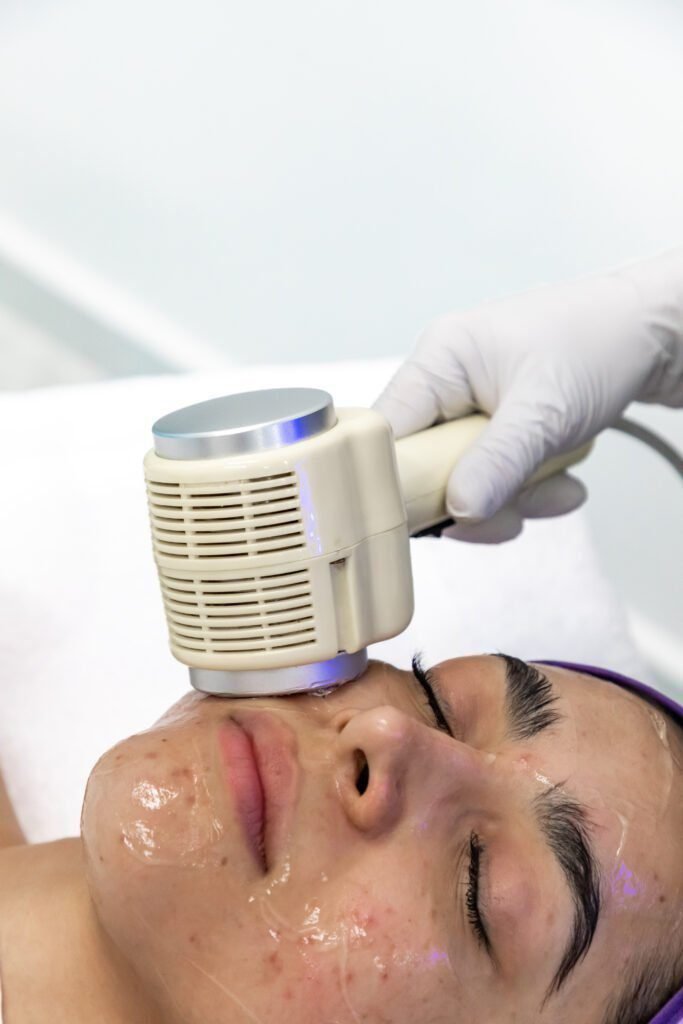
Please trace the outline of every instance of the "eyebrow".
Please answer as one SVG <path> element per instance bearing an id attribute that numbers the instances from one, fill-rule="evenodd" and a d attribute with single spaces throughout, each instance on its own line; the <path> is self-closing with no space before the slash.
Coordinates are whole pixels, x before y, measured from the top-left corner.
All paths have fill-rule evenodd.
<path id="1" fill-rule="evenodd" d="M 505 662 L 506 680 L 506 693 L 505 704 L 508 738 L 514 741 L 519 741 L 531 739 L 560 721 L 563 717 L 555 706 L 558 700 L 558 695 L 547 677 L 534 666 L 510 655 L 497 654 Z"/>
<path id="2" fill-rule="evenodd" d="M 568 945 L 544 998 L 544 1002 L 552 995 L 557 993 L 577 964 L 586 956 L 596 932 L 601 906 L 600 873 L 589 835 L 586 810 L 580 803 L 563 792 L 561 783 L 535 798 L 534 807 L 539 825 L 548 845 L 559 863 L 568 883 L 574 906 L 574 920 Z"/>
<path id="3" fill-rule="evenodd" d="M 564 792 L 563 785 L 559 783 L 535 798 L 534 809 L 540 830 L 566 878 L 574 906 L 574 918 L 569 942 L 546 994 L 544 1002 L 561 988 L 571 972 L 588 952 L 596 931 L 601 909 L 600 869 L 590 838 L 587 812 L 584 806 Z M 505 704 L 508 737 L 516 742 L 531 739 L 560 721 L 563 717 L 555 706 L 559 698 L 549 679 L 534 666 L 508 655 L 497 654 L 506 664 L 506 693 Z"/>

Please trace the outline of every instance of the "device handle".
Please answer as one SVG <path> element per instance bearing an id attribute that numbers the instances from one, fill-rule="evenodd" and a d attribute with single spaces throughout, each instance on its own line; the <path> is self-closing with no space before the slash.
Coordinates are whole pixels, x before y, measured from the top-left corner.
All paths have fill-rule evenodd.
<path id="1" fill-rule="evenodd" d="M 488 417 L 482 414 L 474 414 L 431 427 L 400 439 L 395 443 L 399 477 L 408 517 L 408 528 L 411 535 L 448 519 L 449 514 L 446 508 L 446 487 L 450 473 L 463 453 L 471 446 L 489 421 Z M 538 482 L 585 458 L 593 445 L 589 442 L 581 447 L 550 459 L 541 466 L 531 478 L 531 482 Z"/>

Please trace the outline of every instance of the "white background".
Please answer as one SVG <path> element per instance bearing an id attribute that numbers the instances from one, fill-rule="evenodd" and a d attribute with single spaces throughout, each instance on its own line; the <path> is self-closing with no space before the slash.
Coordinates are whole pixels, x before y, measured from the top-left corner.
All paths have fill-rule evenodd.
<path id="1" fill-rule="evenodd" d="M 0 17 L 0 209 L 190 329 L 220 345 L 235 360 L 309 359 L 402 353 L 426 320 L 448 309 L 637 257 L 683 240 L 683 6 L 675 0 L 424 0 L 288 1 L 180 0 L 4 0 Z"/>

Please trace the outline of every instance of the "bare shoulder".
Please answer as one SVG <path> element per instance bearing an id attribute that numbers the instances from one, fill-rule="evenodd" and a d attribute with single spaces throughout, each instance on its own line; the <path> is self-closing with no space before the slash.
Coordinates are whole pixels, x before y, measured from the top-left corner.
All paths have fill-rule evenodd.
<path id="1" fill-rule="evenodd" d="M 25 916 L 28 901 L 33 902 L 40 892 L 44 901 L 50 902 L 73 885 L 83 883 L 81 841 L 77 837 L 49 843 L 16 845 L 0 849 L 0 949 L 7 932 Z"/>
<path id="2" fill-rule="evenodd" d="M 81 874 L 82 862 L 82 846 L 80 838 L 73 837 L 51 842 L 32 844 L 23 843 L 0 849 L 0 894 L 10 891 L 18 886 L 28 883 L 34 886 L 41 882 L 66 881 L 72 876 Z"/>
<path id="3" fill-rule="evenodd" d="M 82 877 L 82 860 L 80 839 L 73 838 L 50 843 L 17 845 L 0 849 L 0 972 L 3 986 L 12 1002 L 14 1014 L 12 1019 L 33 1021 L 47 1018 L 35 1015 L 32 1009 L 35 999 L 44 996 L 37 979 L 50 977 L 46 965 L 56 951 L 45 938 L 55 933 L 55 923 L 64 920 L 69 906 L 69 895 Z M 36 942 L 36 935 L 42 936 L 41 941 Z"/>
<path id="4" fill-rule="evenodd" d="M 0 849 L 27 843 L 18 821 L 15 810 L 11 802 L 1 772 L 0 775 Z"/>
<path id="5" fill-rule="evenodd" d="M 0 928 L 2 925 L 2 921 L 6 916 L 11 897 L 15 893 L 18 877 L 24 873 L 23 863 L 27 850 L 33 849 L 28 844 L 8 845 L 0 849 Z"/>

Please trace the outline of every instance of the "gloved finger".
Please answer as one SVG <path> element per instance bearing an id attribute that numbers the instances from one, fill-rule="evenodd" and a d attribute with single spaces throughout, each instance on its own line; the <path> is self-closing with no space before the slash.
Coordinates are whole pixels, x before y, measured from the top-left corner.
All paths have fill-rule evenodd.
<path id="1" fill-rule="evenodd" d="M 373 408 L 382 414 L 388 420 L 397 439 L 427 427 L 437 421 L 439 410 L 439 404 L 431 386 L 429 374 L 425 374 L 421 368 L 410 360 L 402 365 L 373 404 Z"/>
<path id="2" fill-rule="evenodd" d="M 524 518 L 538 518 L 555 516 L 567 513 L 581 506 L 587 498 L 587 489 L 580 480 L 566 472 L 560 472 L 542 481 L 525 487 L 516 498 L 515 504 Z"/>
<path id="3" fill-rule="evenodd" d="M 462 346 L 470 344 L 469 337 L 448 318 L 441 318 L 423 330 L 413 353 L 399 368 L 375 402 L 373 408 L 383 414 L 391 424 L 395 437 L 399 438 L 426 428 L 438 422 L 459 417 L 473 411 L 475 406 L 467 373 L 458 356 Z"/>
<path id="4" fill-rule="evenodd" d="M 523 517 L 512 503 L 506 506 L 489 519 L 476 523 L 455 523 L 443 530 L 441 536 L 473 543 L 499 543 L 513 539 L 520 533 L 523 527 Z"/>
<path id="5" fill-rule="evenodd" d="M 479 437 L 457 463 L 452 472 L 447 487 L 446 502 L 449 513 L 457 520 L 478 521 L 492 517 L 497 511 L 510 502 L 549 454 L 543 411 L 533 402 L 511 399 L 503 402 Z"/>

